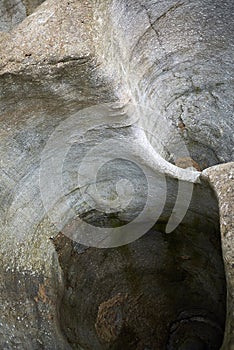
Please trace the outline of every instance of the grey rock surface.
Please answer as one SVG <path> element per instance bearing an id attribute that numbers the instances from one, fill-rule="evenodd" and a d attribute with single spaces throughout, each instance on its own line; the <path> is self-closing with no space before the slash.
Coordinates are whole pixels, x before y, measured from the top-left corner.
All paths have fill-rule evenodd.
<path id="1" fill-rule="evenodd" d="M 204 171 L 204 176 L 208 177 L 216 192 L 219 202 L 220 218 L 220 222 L 222 242 L 222 250 L 224 259 L 228 291 L 227 298 L 228 305 L 227 306 L 226 331 L 226 335 L 222 349 L 234 349 L 234 336 L 233 332 L 234 326 L 233 327 L 234 317 L 234 269 L 233 271 L 234 264 L 234 253 L 233 249 L 234 243 L 234 230 L 233 226 L 234 210 L 234 190 L 233 186 L 234 180 L 234 163 L 228 163 L 226 164 L 220 165 L 212 167 Z"/>
<path id="2" fill-rule="evenodd" d="M 6 32 L 11 30 L 26 18 L 26 16 L 30 15 L 44 0 L 24 0 L 20 1 L 14 0 L 1 0 L 0 3 L 0 31 Z"/>
<path id="3" fill-rule="evenodd" d="M 0 24 L 0 31 L 7 31 L 13 28 L 14 26 L 23 21 L 23 20 L 26 16 L 26 11 L 22 1 L 18 1 L 14 0 L 9 1 L 1 0 L 0 5 L 0 19 L 1 17 Z"/>
<path id="4" fill-rule="evenodd" d="M 231 219 L 231 193 L 225 189 L 233 188 L 231 174 L 233 163 L 211 166 L 233 161 L 233 80 L 233 22 L 232 17 L 233 1 L 204 0 L 188 1 L 114 0 L 48 1 L 2 1 L 0 24 L 0 180 L 0 302 L 2 311 L 0 317 L 0 349 L 32 349 L 183 349 L 194 346 L 220 349 L 225 331 L 223 350 L 233 349 L 233 251 Z M 145 216 L 128 230 L 124 225 L 132 222 L 145 208 L 150 194 L 163 206 L 155 205 L 153 215 Z M 97 174 L 98 195 L 94 196 L 93 160 L 99 156 L 106 165 Z M 77 177 L 84 160 L 88 162 L 90 171 L 84 173 L 79 187 Z M 120 234 L 111 238 L 108 229 L 118 229 Z M 226 287 L 223 260 L 225 265 L 228 293 L 226 314 Z M 147 227 L 147 235 L 137 235 L 138 230 Z M 105 203 L 107 199 L 114 205 L 108 211 Z M 121 246 L 125 232 L 127 245 Z M 222 252 L 220 240 L 219 221 L 221 225 Z M 92 231 L 87 232 L 87 223 L 92 226 Z M 155 179 L 149 190 L 150 179 Z M 123 202 L 117 200 L 119 194 Z"/>

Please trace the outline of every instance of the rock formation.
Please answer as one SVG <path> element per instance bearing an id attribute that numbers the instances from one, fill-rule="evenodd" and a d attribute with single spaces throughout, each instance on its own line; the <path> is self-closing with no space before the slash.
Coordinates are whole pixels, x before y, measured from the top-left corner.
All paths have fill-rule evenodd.
<path id="1" fill-rule="evenodd" d="M 231 77 L 233 70 L 232 56 L 233 40 L 232 0 L 161 1 L 143 0 L 48 0 L 2 1 L 0 5 L 0 141 L 0 227 L 1 231 L 0 260 L 0 348 L 6 350 L 128 349 L 147 350 L 234 349 L 233 202 L 233 124 L 232 109 L 233 89 Z"/>

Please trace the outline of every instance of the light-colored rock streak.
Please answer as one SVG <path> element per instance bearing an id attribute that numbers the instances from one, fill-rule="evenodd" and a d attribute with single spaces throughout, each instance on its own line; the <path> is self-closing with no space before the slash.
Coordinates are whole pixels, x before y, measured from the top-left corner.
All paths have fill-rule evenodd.
<path id="1" fill-rule="evenodd" d="M 82 110 L 67 119 L 57 127 L 47 142 L 42 154 L 40 169 L 40 187 L 45 210 L 61 232 L 64 226 L 70 222 L 75 214 L 67 201 L 67 195 L 64 191 L 63 184 L 63 164 L 72 144 L 79 143 L 83 139 L 87 139 L 87 133 L 93 130 L 97 131 L 106 128 L 132 127 L 134 137 L 110 139 L 106 140 L 91 148 L 84 157 L 80 159 L 81 163 L 78 172 L 78 182 L 77 186 L 81 191 L 81 197 L 93 209 L 100 210 L 104 213 L 122 211 L 130 204 L 132 198 L 109 200 L 102 199 L 103 194 L 99 194 L 96 186 L 99 182 L 103 182 L 106 178 L 96 179 L 98 170 L 108 162 L 117 158 L 126 159 L 137 164 L 144 171 L 148 186 L 148 194 L 146 207 L 137 219 L 121 228 L 109 229 L 93 227 L 95 240 L 91 243 L 89 237 L 87 242 L 84 236 L 92 229 L 92 225 L 88 225 L 86 232 L 81 219 L 77 225 L 78 232 L 74 232 L 72 237 L 83 244 L 102 247 L 116 246 L 121 245 L 121 239 L 112 237 L 114 234 L 123 236 L 123 232 L 127 232 L 122 243 L 126 244 L 138 238 L 148 231 L 157 221 L 161 214 L 166 201 L 166 188 L 162 178 L 171 177 L 179 180 L 178 194 L 173 213 L 166 230 L 170 232 L 177 227 L 184 217 L 190 205 L 193 189 L 193 183 L 198 181 L 199 173 L 181 169 L 167 162 L 154 150 L 145 135 L 147 131 L 139 127 L 136 106 L 130 103 L 118 110 L 118 104 L 109 104 L 93 106 Z M 88 188 L 89 195 L 92 199 L 92 204 L 85 194 Z M 142 225 L 140 229 L 136 230 L 137 223 Z M 90 185 L 96 182 L 95 187 Z M 131 234 L 131 227 L 134 228 Z"/>

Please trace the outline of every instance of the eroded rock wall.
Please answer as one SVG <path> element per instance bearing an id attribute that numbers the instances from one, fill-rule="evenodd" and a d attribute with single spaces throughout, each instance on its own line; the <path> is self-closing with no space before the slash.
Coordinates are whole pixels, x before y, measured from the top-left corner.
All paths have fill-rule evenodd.
<path id="1" fill-rule="evenodd" d="M 232 1 L 198 1 L 194 2 L 158 1 L 50 1 L 45 2 L 30 16 L 37 2 L 18 2 L 10 12 L 10 2 L 4 2 L 1 30 L 12 32 L 3 34 L 0 39 L 1 149 L 0 203 L 1 253 L 1 295 L 0 346 L 4 349 L 146 349 L 177 349 L 199 348 L 218 349 L 221 345 L 224 329 L 226 305 L 226 289 L 219 233 L 219 212 L 217 199 L 208 181 L 219 184 L 219 179 L 203 178 L 197 170 L 232 160 L 233 128 L 230 105 L 232 100 L 231 73 Z M 167 184 L 166 197 L 156 192 L 164 205 L 157 224 L 143 237 L 127 246 L 106 249 L 88 248 L 76 241 L 68 224 L 60 233 L 55 219 L 67 215 L 67 201 L 73 206 L 76 214 L 85 220 L 78 222 L 78 239 L 86 222 L 98 227 L 116 228 L 132 221 L 145 208 L 148 182 L 138 168 L 145 168 L 149 177 L 158 179 L 155 186 L 160 188 Z M 77 173 L 85 155 L 99 144 L 110 145 L 114 139 L 118 148 L 101 147 L 102 152 L 113 158 L 127 148 L 134 156 L 130 162 L 121 161 L 110 163 L 105 171 L 101 171 L 97 180 L 101 195 L 116 198 L 115 184 L 120 179 L 116 169 L 132 182 L 137 194 L 124 210 L 115 211 L 110 214 L 101 212 L 99 197 L 95 198 L 90 209 L 77 186 Z M 228 302 L 226 335 L 223 349 L 228 350 L 232 347 L 233 318 L 231 297 Z M 232 278 L 229 273 L 232 262 L 230 251 L 223 248 L 229 292 L 232 296 Z M 186 216 L 174 232 L 166 233 L 165 228 L 173 213 L 177 225 L 179 213 Z M 47 210 L 48 197 L 53 199 L 55 189 L 67 200 Z M 56 168 L 63 154 L 63 190 L 59 185 Z M 178 188 L 187 198 L 188 207 L 174 207 L 178 197 Z M 124 197 L 128 203 L 131 192 L 127 183 Z M 44 174 L 41 170 L 44 164 L 49 164 L 49 171 Z M 51 135 L 57 138 L 50 144 Z M 192 168 L 187 170 L 173 165 Z M 226 181 L 220 174 L 220 182 Z M 192 189 L 191 196 L 186 195 Z"/>

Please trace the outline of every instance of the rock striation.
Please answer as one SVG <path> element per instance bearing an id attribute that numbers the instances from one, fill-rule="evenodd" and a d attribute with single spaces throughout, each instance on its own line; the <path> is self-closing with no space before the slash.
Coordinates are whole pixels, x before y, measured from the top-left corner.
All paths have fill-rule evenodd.
<path id="1" fill-rule="evenodd" d="M 203 0 L 196 1 L 106 0 L 16 1 L 0 1 L 0 163 L 0 305 L 0 348 L 5 350 L 54 349 L 135 349 L 140 350 L 173 349 L 189 349 L 230 350 L 234 349 L 233 280 L 233 134 L 232 99 L 233 1 Z"/>

